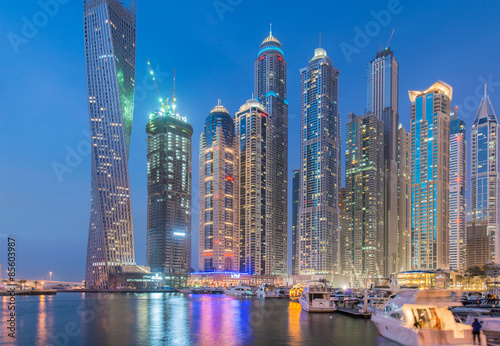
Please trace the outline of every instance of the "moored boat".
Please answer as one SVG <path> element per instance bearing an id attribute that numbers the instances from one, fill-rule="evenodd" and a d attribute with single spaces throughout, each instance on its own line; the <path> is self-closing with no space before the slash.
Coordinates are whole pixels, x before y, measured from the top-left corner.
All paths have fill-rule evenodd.
<path id="1" fill-rule="evenodd" d="M 472 327 L 461 323 L 457 323 L 452 313 L 447 309 L 451 306 L 461 305 L 457 291 L 443 290 L 417 290 L 401 290 L 395 297 L 387 302 L 383 310 L 373 314 L 371 318 L 377 327 L 381 335 L 386 338 L 404 345 L 472 345 Z M 480 336 L 481 344 L 486 345 L 486 337 L 482 332 Z"/>
<path id="2" fill-rule="evenodd" d="M 328 287 L 324 284 L 317 284 L 315 285 L 310 285 L 304 289 L 299 301 L 303 310 L 309 312 L 334 312 L 337 308 L 333 298 L 334 293 L 332 288 Z"/>

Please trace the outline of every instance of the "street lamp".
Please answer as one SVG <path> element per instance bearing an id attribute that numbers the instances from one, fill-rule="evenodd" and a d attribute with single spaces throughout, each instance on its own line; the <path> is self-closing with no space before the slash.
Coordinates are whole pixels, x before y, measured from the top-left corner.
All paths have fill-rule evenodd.
<path id="1" fill-rule="evenodd" d="M 44 282 L 41 282 L 42 286 L 41 287 L 42 291 L 43 289 Z"/>
<path id="2" fill-rule="evenodd" d="M 52 281 L 51 279 L 52 273 L 53 272 L 49 272 L 49 280 Z"/>

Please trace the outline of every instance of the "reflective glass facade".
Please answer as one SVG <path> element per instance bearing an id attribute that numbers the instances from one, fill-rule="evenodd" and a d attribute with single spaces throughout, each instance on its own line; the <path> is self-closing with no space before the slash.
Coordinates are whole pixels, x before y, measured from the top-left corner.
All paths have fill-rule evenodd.
<path id="1" fill-rule="evenodd" d="M 92 151 L 91 164 L 91 211 L 86 268 L 86 288 L 105 289 L 109 288 L 109 274 L 119 271 L 121 266 L 135 265 L 133 228 L 128 164 L 134 103 L 136 22 L 136 1 L 121 2 L 114 0 L 85 0 L 84 8 L 85 57 Z"/>

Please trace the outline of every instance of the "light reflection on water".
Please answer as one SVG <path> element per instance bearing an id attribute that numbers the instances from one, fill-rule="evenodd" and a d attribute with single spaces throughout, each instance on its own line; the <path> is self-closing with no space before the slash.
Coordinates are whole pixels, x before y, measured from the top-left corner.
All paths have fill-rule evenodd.
<path id="1" fill-rule="evenodd" d="M 317 344 L 340 345 L 391 345 L 391 343 L 380 336 L 371 321 L 360 320 L 337 314 L 309 314 L 302 311 L 298 303 L 282 300 L 238 299 L 223 295 L 189 295 L 178 293 L 120 294 L 59 293 L 55 296 L 37 297 L 16 297 L 17 325 L 17 344 L 24 345 L 225 345 L 304 345 Z M 1 301 L 2 309 L 0 326 L 6 326 L 5 322 L 8 318 L 7 297 L 2 297 Z M 3 329 L 0 335 L 0 344 L 5 344 L 11 341 Z M 68 325 L 74 326 L 71 333 L 67 332 Z"/>

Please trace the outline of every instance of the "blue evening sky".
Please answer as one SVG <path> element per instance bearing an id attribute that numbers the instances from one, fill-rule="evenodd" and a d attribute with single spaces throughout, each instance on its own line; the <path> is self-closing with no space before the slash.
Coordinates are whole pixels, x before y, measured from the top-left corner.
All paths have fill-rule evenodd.
<path id="1" fill-rule="evenodd" d="M 318 35 L 322 32 L 322 44 L 335 66 L 341 70 L 339 102 L 343 129 L 349 110 L 362 115 L 366 104 L 366 65 L 387 42 L 394 27 L 396 31 L 390 45 L 400 63 L 400 121 L 409 129 L 410 106 L 407 91 L 425 89 L 440 79 L 454 87 L 453 105 L 459 105 L 469 131 L 482 93 L 481 84 L 489 80 L 492 105 L 500 110 L 500 72 L 499 68 L 500 38 L 500 1 L 431 0 L 335 1 L 218 0 L 168 1 L 138 0 L 136 79 L 136 98 L 130 162 L 136 257 L 137 264 L 145 264 L 147 194 L 145 126 L 150 112 L 158 106 L 158 96 L 148 76 L 146 58 L 158 71 L 162 94 L 171 93 L 173 68 L 177 70 L 178 111 L 193 124 L 193 266 L 197 269 L 198 195 L 198 165 L 199 137 L 205 118 L 220 98 L 232 115 L 253 93 L 253 66 L 260 44 L 269 33 L 269 23 L 273 22 L 273 33 L 282 43 L 288 65 L 289 133 L 290 170 L 298 168 L 299 132 L 299 69 L 305 66 L 319 44 Z M 46 279 L 50 270 L 54 280 L 82 280 L 84 275 L 90 206 L 90 157 L 88 153 L 88 118 L 83 36 L 83 0 L 57 0 L 60 6 L 43 9 L 40 4 L 54 0 L 31 1 L 3 2 L 0 14 L 1 39 L 0 88 L 1 92 L 0 179 L 0 261 L 4 278 L 6 265 L 6 233 L 17 238 L 18 278 Z M 53 165 L 64 165 L 71 170 L 57 177 Z M 27 21 L 37 24 L 30 30 L 23 27 Z M 356 37 L 359 32 L 368 33 L 364 40 Z M 67 160 L 68 151 L 75 153 Z M 349 46 L 349 55 L 342 50 Z"/>

